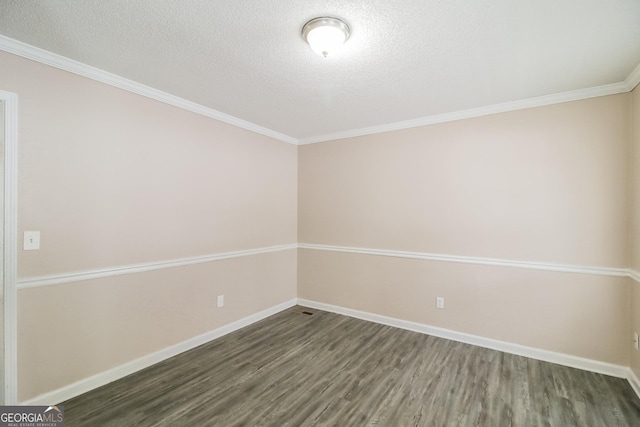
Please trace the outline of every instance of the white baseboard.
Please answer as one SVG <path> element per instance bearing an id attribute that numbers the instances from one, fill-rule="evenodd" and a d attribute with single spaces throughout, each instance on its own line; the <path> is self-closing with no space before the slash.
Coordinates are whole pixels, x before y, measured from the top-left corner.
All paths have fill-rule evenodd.
<path id="1" fill-rule="evenodd" d="M 409 321 L 389 317 L 309 300 L 298 298 L 299 305 L 331 312 L 390 326 L 465 343 L 543 361 L 626 379 L 629 379 L 629 367 L 607 363 L 565 354 L 482 337 Z"/>
<path id="2" fill-rule="evenodd" d="M 100 373 L 55 390 L 40 395 L 36 397 L 19 403 L 23 405 L 50 405 L 59 403 L 119 379 L 201 345 L 247 326 L 286 309 L 295 306 L 297 301 L 293 299 L 264 310 L 224 326 L 147 355 Z"/>
<path id="3" fill-rule="evenodd" d="M 633 389 L 638 397 L 640 398 L 640 380 L 632 369 L 629 368 L 627 379 Z"/>
<path id="4" fill-rule="evenodd" d="M 640 381 L 634 372 L 628 367 L 588 359 L 486 338 L 422 324 L 309 300 L 300 298 L 287 301 L 206 333 L 134 360 L 53 391 L 42 394 L 36 397 L 19 403 L 23 405 L 48 405 L 59 403 L 119 379 L 201 345 L 247 326 L 298 304 L 303 306 L 331 312 L 373 322 L 465 343 L 571 367 L 621 378 L 627 379 L 637 395 L 640 397 Z"/>

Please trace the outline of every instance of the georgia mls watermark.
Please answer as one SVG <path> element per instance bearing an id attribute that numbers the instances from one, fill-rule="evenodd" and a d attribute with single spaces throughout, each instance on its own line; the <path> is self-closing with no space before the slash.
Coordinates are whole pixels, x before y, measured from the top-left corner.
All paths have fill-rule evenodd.
<path id="1" fill-rule="evenodd" d="M 64 407 L 59 406 L 0 406 L 0 427 L 63 427 L 64 423 Z"/>

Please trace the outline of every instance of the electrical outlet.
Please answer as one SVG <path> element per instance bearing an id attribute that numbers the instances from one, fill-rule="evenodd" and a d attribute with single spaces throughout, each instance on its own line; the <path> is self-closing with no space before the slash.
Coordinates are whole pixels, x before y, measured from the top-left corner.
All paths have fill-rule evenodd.
<path id="1" fill-rule="evenodd" d="M 443 297 L 437 297 L 436 300 L 436 307 L 439 309 L 444 309 L 444 305 L 445 301 Z"/>
<path id="2" fill-rule="evenodd" d="M 639 336 L 638 332 L 634 332 L 634 348 L 637 350 L 639 350 L 639 344 L 640 344 L 639 340 Z"/>
<path id="3" fill-rule="evenodd" d="M 224 306 L 224 295 L 219 295 L 217 298 L 217 307 L 219 308 Z"/>

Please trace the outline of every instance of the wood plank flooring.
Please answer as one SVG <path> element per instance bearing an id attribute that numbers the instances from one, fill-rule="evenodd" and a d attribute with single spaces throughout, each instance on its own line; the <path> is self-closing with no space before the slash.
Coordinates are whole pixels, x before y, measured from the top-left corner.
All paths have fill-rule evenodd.
<path id="1" fill-rule="evenodd" d="M 640 426 L 640 401 L 626 380 L 569 368 L 312 309 L 295 307 L 110 384 L 65 402 L 65 426 L 417 426 Z"/>

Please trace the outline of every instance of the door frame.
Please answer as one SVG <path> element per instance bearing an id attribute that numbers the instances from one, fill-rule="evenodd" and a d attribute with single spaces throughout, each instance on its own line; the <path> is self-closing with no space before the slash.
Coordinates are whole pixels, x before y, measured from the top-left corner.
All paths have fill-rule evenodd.
<path id="1" fill-rule="evenodd" d="M 17 154 L 18 138 L 18 98 L 17 94 L 0 90 L 0 98 L 4 103 L 4 221 L 3 225 L 4 241 L 3 271 L 4 301 L 4 380 L 3 388 L 4 394 L 4 405 L 18 405 L 17 342 L 17 205 L 17 170 L 18 158 Z"/>

